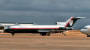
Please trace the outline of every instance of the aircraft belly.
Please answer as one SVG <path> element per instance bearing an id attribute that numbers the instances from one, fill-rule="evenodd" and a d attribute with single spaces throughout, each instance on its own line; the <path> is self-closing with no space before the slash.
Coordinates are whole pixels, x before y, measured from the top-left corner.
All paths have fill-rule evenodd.
<path id="1" fill-rule="evenodd" d="M 45 32 L 49 32 L 53 29 L 6 29 L 5 32 L 10 32 L 8 33 L 12 32 L 21 33 L 19 32 L 23 33 L 21 32 L 26 33 L 32 33 Z"/>
<path id="2" fill-rule="evenodd" d="M 6 29 L 5 32 L 10 32 L 8 33 L 12 32 L 21 33 L 37 33 L 38 31 L 36 28 L 35 30 L 29 29 L 18 29 L 20 30 L 16 29 Z"/>

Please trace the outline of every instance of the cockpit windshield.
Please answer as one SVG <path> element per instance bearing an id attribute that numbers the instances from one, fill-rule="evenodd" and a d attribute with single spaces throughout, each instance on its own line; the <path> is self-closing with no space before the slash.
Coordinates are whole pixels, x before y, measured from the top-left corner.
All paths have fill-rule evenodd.
<path id="1" fill-rule="evenodd" d="M 85 26 L 83 29 L 87 29 Z"/>

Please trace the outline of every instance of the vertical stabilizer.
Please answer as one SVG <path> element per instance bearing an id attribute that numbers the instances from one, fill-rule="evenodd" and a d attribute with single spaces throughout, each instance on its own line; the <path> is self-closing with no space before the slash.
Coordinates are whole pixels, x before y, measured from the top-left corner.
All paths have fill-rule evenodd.
<path id="1" fill-rule="evenodd" d="M 65 27 L 71 27 L 75 24 L 78 19 L 85 18 L 83 17 L 72 17 L 74 16 L 70 17 L 66 22 L 57 22 L 57 25 L 63 25 Z"/>
<path id="2" fill-rule="evenodd" d="M 85 18 L 83 17 L 73 17 L 69 18 L 66 22 L 65 28 L 66 27 L 71 27 L 75 24 L 78 19 Z"/>

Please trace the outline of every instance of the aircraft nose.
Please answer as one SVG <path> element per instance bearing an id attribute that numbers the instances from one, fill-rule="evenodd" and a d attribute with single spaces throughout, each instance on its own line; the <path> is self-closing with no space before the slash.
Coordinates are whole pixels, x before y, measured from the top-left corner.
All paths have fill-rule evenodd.
<path id="1" fill-rule="evenodd" d="M 87 33 L 87 31 L 88 30 L 84 29 L 79 30 L 84 33 Z"/>

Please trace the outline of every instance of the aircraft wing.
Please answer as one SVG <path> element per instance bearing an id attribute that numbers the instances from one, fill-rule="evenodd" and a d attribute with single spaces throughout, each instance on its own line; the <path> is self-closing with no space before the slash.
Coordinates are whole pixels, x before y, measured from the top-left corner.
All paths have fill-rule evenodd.
<path id="1" fill-rule="evenodd" d="M 42 29 L 38 30 L 38 32 L 50 32 L 52 30 L 40 30 Z"/>

